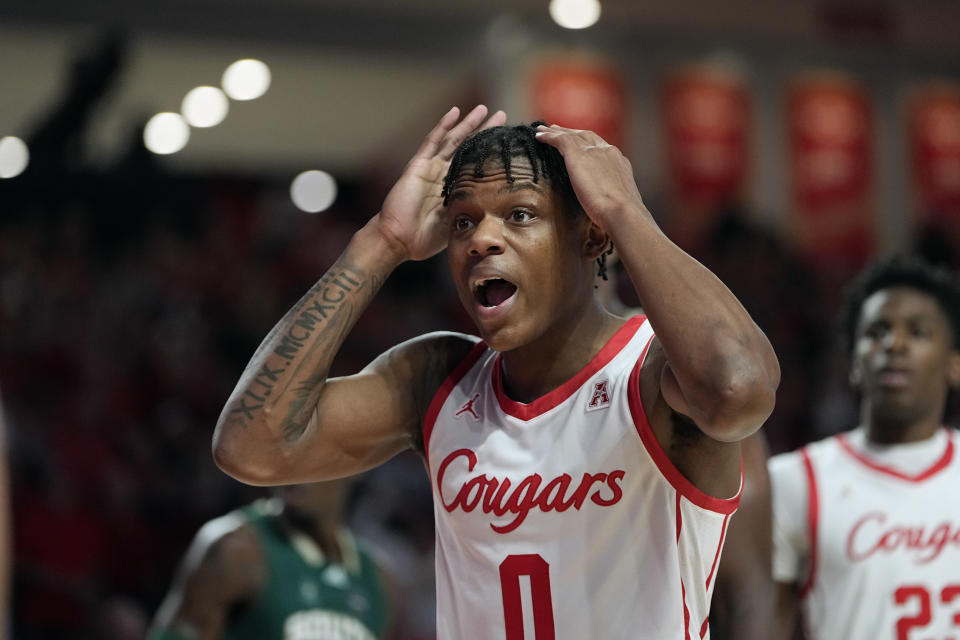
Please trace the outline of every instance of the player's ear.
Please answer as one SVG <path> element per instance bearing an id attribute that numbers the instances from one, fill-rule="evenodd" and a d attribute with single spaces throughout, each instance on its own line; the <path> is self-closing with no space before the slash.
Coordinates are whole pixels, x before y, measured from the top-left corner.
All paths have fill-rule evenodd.
<path id="1" fill-rule="evenodd" d="M 948 384 L 951 389 L 956 389 L 960 388 L 960 351 L 952 350 L 948 357 L 947 376 Z"/>
<path id="2" fill-rule="evenodd" d="M 610 247 L 610 237 L 595 223 L 588 218 L 584 232 L 583 249 L 583 253 L 585 257 L 592 260 L 597 258 Z"/>

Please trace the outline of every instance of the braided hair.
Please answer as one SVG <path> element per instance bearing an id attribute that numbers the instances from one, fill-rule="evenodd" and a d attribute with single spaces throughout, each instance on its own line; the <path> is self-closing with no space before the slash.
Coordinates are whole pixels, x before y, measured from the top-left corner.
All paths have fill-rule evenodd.
<path id="1" fill-rule="evenodd" d="M 477 132 L 462 142 L 456 150 L 444 180 L 441 194 L 444 206 L 448 205 L 450 196 L 456 181 L 466 167 L 472 165 L 474 177 L 483 178 L 485 165 L 491 160 L 497 162 L 503 167 L 508 181 L 513 182 L 512 161 L 514 157 L 526 157 L 533 174 L 533 182 L 538 183 L 541 177 L 550 183 L 551 187 L 561 198 L 566 214 L 572 218 L 585 214 L 571 184 L 562 155 L 555 147 L 538 141 L 535 136 L 538 125 L 545 125 L 545 121 L 536 121 L 530 124 L 491 127 Z M 596 260 L 600 277 L 607 281 L 606 257 L 614 250 L 612 240 L 609 246 Z"/>

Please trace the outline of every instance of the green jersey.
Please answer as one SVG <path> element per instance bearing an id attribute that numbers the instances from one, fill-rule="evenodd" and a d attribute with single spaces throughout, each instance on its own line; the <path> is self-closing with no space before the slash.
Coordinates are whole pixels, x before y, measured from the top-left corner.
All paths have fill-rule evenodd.
<path id="1" fill-rule="evenodd" d="M 343 563 L 335 563 L 326 558 L 312 539 L 304 534 L 290 533 L 278 524 L 279 505 L 276 501 L 260 500 L 235 513 L 253 527 L 262 543 L 268 566 L 268 579 L 257 597 L 231 617 L 223 640 L 375 640 L 385 635 L 387 622 L 387 605 L 385 593 L 375 564 L 370 556 L 346 530 L 340 530 L 337 537 L 343 559 Z"/>

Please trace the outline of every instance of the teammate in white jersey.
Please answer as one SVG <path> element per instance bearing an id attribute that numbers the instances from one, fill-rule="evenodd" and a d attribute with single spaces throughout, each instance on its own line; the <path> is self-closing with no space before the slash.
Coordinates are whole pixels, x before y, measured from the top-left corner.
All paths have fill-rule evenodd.
<path id="1" fill-rule="evenodd" d="M 326 479 L 357 473 L 412 447 L 427 455 L 437 513 L 438 637 L 442 639 L 525 638 L 685 639 L 707 636 L 707 606 L 726 523 L 735 507 L 741 481 L 739 441 L 757 430 L 772 410 L 780 370 L 770 344 L 729 290 L 717 278 L 663 235 L 642 202 L 628 159 L 594 133 L 553 126 L 505 126 L 502 111 L 489 117 L 480 105 L 463 118 L 452 108 L 430 133 L 375 216 L 353 238 L 337 262 L 273 329 L 252 359 L 224 409 L 214 437 L 214 454 L 221 468 L 245 482 L 267 484 Z M 429 257 L 445 248 L 455 286 L 482 339 L 451 333 L 428 334 L 394 347 L 354 376 L 327 379 L 331 361 L 368 302 L 397 264 Z M 594 295 L 595 263 L 614 241 L 649 317 L 627 320 L 607 313 Z"/>
<path id="2" fill-rule="evenodd" d="M 942 426 L 949 391 L 960 383 L 960 289 L 954 277 L 913 259 L 895 257 L 875 264 L 858 278 L 849 288 L 842 322 L 851 353 L 851 381 L 861 394 L 860 423 L 854 430 L 808 445 L 799 451 L 773 457 L 769 465 L 774 501 L 774 573 L 778 586 L 778 637 L 790 639 L 799 607 L 809 640 L 944 640 L 960 638 L 960 439 L 955 430 Z"/>

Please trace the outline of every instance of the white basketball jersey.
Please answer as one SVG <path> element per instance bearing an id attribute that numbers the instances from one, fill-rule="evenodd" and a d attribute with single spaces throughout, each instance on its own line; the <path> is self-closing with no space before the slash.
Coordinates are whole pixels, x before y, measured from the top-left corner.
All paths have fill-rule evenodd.
<path id="1" fill-rule="evenodd" d="M 584 369 L 562 386 L 527 405 L 510 400 L 502 390 L 500 355 L 479 343 L 433 398 L 423 429 L 435 504 L 438 640 L 550 640 L 621 639 L 682 640 L 708 637 L 709 602 L 727 523 L 740 498 L 716 499 L 701 493 L 672 466 L 649 427 L 639 396 L 639 370 L 654 333 L 643 316 L 629 319 Z"/>
<path id="2" fill-rule="evenodd" d="M 775 574 L 779 560 L 784 579 L 789 573 L 791 546 L 801 549 L 802 568 L 797 574 L 805 627 L 810 640 L 960 640 L 960 461 L 956 453 L 957 433 L 945 428 L 929 443 L 919 443 L 931 452 L 920 467 L 909 473 L 868 455 L 860 444 L 866 440 L 862 430 L 828 438 L 792 453 L 774 457 L 769 463 L 774 499 L 775 540 Z M 903 452 L 916 445 L 898 445 Z"/>

